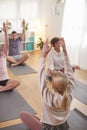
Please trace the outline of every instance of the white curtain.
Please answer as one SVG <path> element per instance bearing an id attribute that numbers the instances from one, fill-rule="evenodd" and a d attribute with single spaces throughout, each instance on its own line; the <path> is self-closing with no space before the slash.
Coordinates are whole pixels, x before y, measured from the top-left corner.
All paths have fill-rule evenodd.
<path id="1" fill-rule="evenodd" d="M 38 1 L 36 0 L 29 0 L 31 1 L 27 0 L 21 0 L 20 12 L 20 16 L 23 18 L 27 19 L 31 19 L 29 18 L 33 19 L 37 18 L 38 8 Z"/>
<path id="2" fill-rule="evenodd" d="M 14 0 L 0 0 L 0 19 L 11 19 L 16 18 L 16 8 L 17 10 L 16 5 L 16 1 Z"/>
<path id="3" fill-rule="evenodd" d="M 67 46 L 68 53 L 70 58 L 71 64 L 75 64 L 80 66 L 83 69 L 87 69 L 87 61 L 86 57 L 87 53 L 87 16 L 86 18 L 87 14 L 87 2 L 86 2 L 87 0 L 66 0 L 64 13 L 63 26 L 62 31 L 62 35 L 65 39 Z"/>
<path id="4" fill-rule="evenodd" d="M 36 20 L 34 19 L 37 19 L 38 15 L 38 1 L 40 0 L 0 0 L 0 28 L 2 27 L 2 23 L 6 21 L 7 20 L 11 22 L 12 24 L 12 29 L 10 30 L 15 30 L 16 28 L 16 31 L 20 32 L 21 30 L 21 23 L 24 18 L 28 24 L 29 23 L 30 23 L 32 27 L 32 22 Z"/>

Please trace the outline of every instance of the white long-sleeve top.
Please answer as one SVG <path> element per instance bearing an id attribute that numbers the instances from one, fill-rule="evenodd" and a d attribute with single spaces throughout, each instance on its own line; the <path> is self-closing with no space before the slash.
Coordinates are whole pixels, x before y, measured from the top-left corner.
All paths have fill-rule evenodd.
<path id="1" fill-rule="evenodd" d="M 55 51 L 54 47 L 53 46 L 51 50 L 48 54 L 48 68 L 51 70 L 62 70 L 64 67 L 64 54 L 61 50 L 60 52 Z"/>
<path id="2" fill-rule="evenodd" d="M 69 104 L 68 110 L 65 111 L 57 107 L 61 107 L 60 106 L 63 98 L 64 97 L 57 92 L 54 92 L 54 93 L 49 90 L 47 86 L 46 78 L 45 67 L 45 60 L 46 60 L 45 58 L 41 58 L 39 67 L 39 71 L 38 75 L 39 74 L 38 78 L 39 82 L 39 86 L 41 98 L 42 104 L 42 113 L 41 122 L 44 123 L 52 125 L 58 125 L 64 123 L 67 119 L 69 115 L 70 106 Z M 67 87 L 67 90 L 71 99 L 72 102 L 73 93 L 74 85 L 74 81 L 73 72 L 69 62 L 69 60 L 67 56 L 64 56 L 65 72 L 70 83 L 69 84 Z"/>

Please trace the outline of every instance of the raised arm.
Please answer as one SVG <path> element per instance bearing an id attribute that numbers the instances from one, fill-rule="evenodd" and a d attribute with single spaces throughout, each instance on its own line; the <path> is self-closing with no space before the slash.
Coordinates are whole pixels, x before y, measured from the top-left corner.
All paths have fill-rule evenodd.
<path id="1" fill-rule="evenodd" d="M 61 39 L 61 45 L 63 49 L 64 57 L 64 62 L 65 66 L 64 64 L 65 68 L 65 71 L 66 75 L 70 77 L 71 76 L 72 78 L 73 74 L 72 67 L 71 66 L 68 55 L 65 43 L 65 41 L 62 37 Z"/>
<path id="2" fill-rule="evenodd" d="M 5 23 L 3 23 L 3 28 L 5 40 L 4 51 L 7 56 L 8 50 L 8 36 L 7 31 L 7 27 Z"/>
<path id="3" fill-rule="evenodd" d="M 47 40 L 44 44 L 42 51 L 42 56 L 40 60 L 39 68 L 38 77 L 39 88 L 42 101 L 43 100 L 45 100 L 43 101 L 49 105 L 49 106 L 52 105 L 53 100 L 53 96 L 52 92 L 50 92 L 47 86 L 46 75 L 45 71 L 46 63 L 46 57 L 48 53 L 50 50 L 49 46 L 48 48 L 48 43 Z"/>
<path id="4" fill-rule="evenodd" d="M 39 68 L 38 79 L 40 89 L 42 89 L 44 85 L 46 76 L 45 73 L 45 65 L 47 53 L 51 50 L 50 49 L 48 46 L 48 42 L 46 41 L 43 46 L 42 52 L 42 56 L 40 60 Z"/>
<path id="5" fill-rule="evenodd" d="M 54 61 L 53 56 L 51 50 L 48 55 L 48 62 L 49 66 L 48 66 L 50 70 L 52 70 L 53 72 L 54 68 Z"/>
<path id="6" fill-rule="evenodd" d="M 23 30 L 22 28 L 21 38 L 20 36 L 21 40 L 24 40 L 25 34 L 26 29 L 25 20 L 23 20 L 22 24 Z"/>
<path id="7" fill-rule="evenodd" d="M 68 56 L 66 47 L 65 42 L 63 38 L 61 38 L 61 44 L 63 49 L 64 55 L 64 63 L 65 73 L 69 81 L 70 82 L 68 83 L 72 85 L 69 85 L 70 86 L 66 89 L 72 94 L 74 87 L 73 88 L 74 84 L 74 76 L 72 68 L 70 64 L 69 57 Z"/>

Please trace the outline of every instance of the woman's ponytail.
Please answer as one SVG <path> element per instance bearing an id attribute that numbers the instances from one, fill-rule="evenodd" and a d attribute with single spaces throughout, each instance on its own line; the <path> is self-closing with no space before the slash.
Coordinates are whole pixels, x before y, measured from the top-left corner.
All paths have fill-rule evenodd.
<path id="1" fill-rule="evenodd" d="M 63 95 L 63 99 L 61 104 L 61 108 L 64 110 L 67 110 L 70 106 L 71 101 L 71 97 L 70 96 L 68 92 L 67 94 L 66 90 Z"/>

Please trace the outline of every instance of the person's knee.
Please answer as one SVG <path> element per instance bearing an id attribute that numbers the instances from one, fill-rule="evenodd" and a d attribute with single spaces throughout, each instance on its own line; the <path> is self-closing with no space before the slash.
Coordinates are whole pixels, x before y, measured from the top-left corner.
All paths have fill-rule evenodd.
<path id="1" fill-rule="evenodd" d="M 21 85 L 20 84 L 20 81 L 17 81 L 17 86 Z"/>
<path id="2" fill-rule="evenodd" d="M 23 56 L 27 59 L 29 58 L 29 54 L 27 53 Z"/>
<path id="3" fill-rule="evenodd" d="M 29 55 L 27 54 L 25 56 L 27 60 L 29 57 Z"/>
<path id="4" fill-rule="evenodd" d="M 20 85 L 20 81 L 18 80 L 15 81 L 15 87 L 14 85 L 15 88 L 19 86 Z"/>
<path id="5" fill-rule="evenodd" d="M 38 130 L 41 130 L 41 124 L 40 120 L 38 120 L 35 116 L 31 114 L 26 112 L 22 112 L 20 115 L 20 117 L 22 121 L 26 126 L 32 130 L 36 130 L 34 129 Z"/>
<path id="6" fill-rule="evenodd" d="M 22 58 L 24 58 L 26 61 L 29 57 L 29 55 L 27 53 L 23 55 Z"/>

